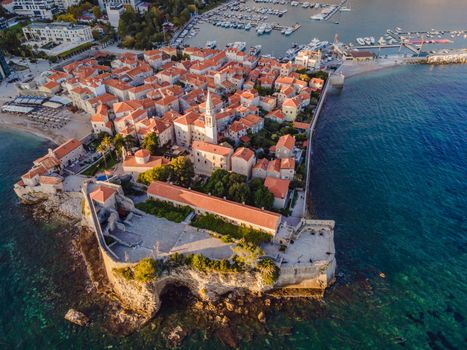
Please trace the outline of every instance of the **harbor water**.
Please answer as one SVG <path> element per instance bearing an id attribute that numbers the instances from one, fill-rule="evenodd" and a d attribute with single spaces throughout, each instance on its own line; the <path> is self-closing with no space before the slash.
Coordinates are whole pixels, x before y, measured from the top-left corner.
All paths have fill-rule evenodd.
<path id="1" fill-rule="evenodd" d="M 429 31 L 433 28 L 439 30 L 463 30 L 467 29 L 465 17 L 467 10 L 467 0 L 451 0 L 443 1 L 441 6 L 439 1 L 433 0 L 350 0 L 351 12 L 338 12 L 328 21 L 321 21 L 311 20 L 310 16 L 320 11 L 315 9 L 268 3 L 256 3 L 252 0 L 247 0 L 242 6 L 253 8 L 269 8 L 281 10 L 287 9 L 287 13 L 282 17 L 269 15 L 266 23 L 278 23 L 285 26 L 292 26 L 299 22 L 301 28 L 291 35 L 285 36 L 280 31 L 274 30 L 270 33 L 259 36 L 253 28 L 249 30 L 218 27 L 208 23 L 200 23 L 195 26 L 199 28 L 199 34 L 191 38 L 186 39 L 183 43 L 195 46 L 204 47 L 207 41 L 217 41 L 218 48 L 224 48 L 227 43 L 239 41 L 247 42 L 247 46 L 262 45 L 264 53 L 279 57 L 283 56 L 286 50 L 291 47 L 292 43 L 307 44 L 315 37 L 321 40 L 332 42 L 338 32 L 340 41 L 356 43 L 355 38 L 360 37 L 373 36 L 377 39 L 386 33 L 387 29 L 398 27 L 408 31 Z M 467 47 L 467 40 L 462 38 L 456 38 L 454 44 L 445 46 L 435 45 L 426 45 L 424 49 L 429 50 L 444 47 Z M 318 3 L 336 4 L 341 1 L 322 0 Z M 395 50 L 389 50 L 391 54 Z"/>
<path id="2" fill-rule="evenodd" d="M 320 118 L 313 143 L 312 190 L 314 213 L 318 218 L 331 218 L 337 221 L 335 236 L 339 276 L 336 285 L 327 292 L 324 303 L 309 301 L 291 301 L 288 311 L 267 315 L 269 333 L 255 336 L 251 342 L 240 344 L 244 349 L 397 349 L 461 349 L 465 343 L 465 311 L 467 307 L 465 214 L 467 210 L 466 164 L 467 104 L 465 97 L 466 66 L 406 66 L 350 78 L 341 92 L 331 93 Z M 0 245 L 0 348 L 5 349 L 102 349 L 107 347 L 133 349 L 164 347 L 160 332 L 147 327 L 129 337 L 112 337 L 101 328 L 99 307 L 86 300 L 85 288 L 65 247 L 69 237 L 53 224 L 32 221 L 29 210 L 19 205 L 11 189 L 15 181 L 29 166 L 31 161 L 46 151 L 48 143 L 27 134 L 1 130 L 0 135 L 1 226 Z M 216 337 L 209 338 L 200 330 L 185 339 L 182 349 L 218 349 L 224 347 Z M 83 307 L 95 321 L 85 329 L 71 325 L 62 317 L 70 306 Z M 182 307 L 163 309 L 163 317 L 182 323 L 186 315 Z M 275 334 L 283 327 L 292 327 L 292 335 L 282 336 Z"/>

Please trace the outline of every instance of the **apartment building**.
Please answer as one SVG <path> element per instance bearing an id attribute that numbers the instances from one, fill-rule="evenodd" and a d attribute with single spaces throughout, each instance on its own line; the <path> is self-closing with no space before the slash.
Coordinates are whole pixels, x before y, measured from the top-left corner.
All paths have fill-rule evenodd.
<path id="1" fill-rule="evenodd" d="M 54 22 L 52 23 L 33 23 L 23 28 L 23 34 L 28 41 L 51 42 L 59 44 L 66 43 L 73 43 L 88 42 L 93 40 L 91 28 L 85 25 L 79 25 L 63 22 Z"/>

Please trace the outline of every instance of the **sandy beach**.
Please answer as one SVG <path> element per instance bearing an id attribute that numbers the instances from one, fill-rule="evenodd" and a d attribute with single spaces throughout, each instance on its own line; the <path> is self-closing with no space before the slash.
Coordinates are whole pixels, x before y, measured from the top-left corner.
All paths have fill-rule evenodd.
<path id="1" fill-rule="evenodd" d="M 44 129 L 34 123 L 27 118 L 11 114 L 4 113 L 0 113 L 0 129 L 5 128 L 18 130 L 34 134 L 35 135 L 49 140 L 58 145 L 66 141 L 71 138 L 75 138 L 80 139 L 88 135 L 92 131 L 88 116 L 84 113 L 77 113 L 73 114 L 73 118 L 63 127 L 59 129 Z"/>

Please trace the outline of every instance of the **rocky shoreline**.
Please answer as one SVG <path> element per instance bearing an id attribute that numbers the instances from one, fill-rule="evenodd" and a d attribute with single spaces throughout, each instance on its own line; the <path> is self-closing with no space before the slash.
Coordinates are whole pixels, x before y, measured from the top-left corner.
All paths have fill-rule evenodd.
<path id="1" fill-rule="evenodd" d="M 267 322 L 268 318 L 280 310 L 287 312 L 290 306 L 286 298 L 294 295 L 286 290 L 263 293 L 253 293 L 243 289 L 238 289 L 211 300 L 202 300 L 193 294 L 188 288 L 172 285 L 161 295 L 162 307 L 156 317 L 139 313 L 124 307 L 120 299 L 115 293 L 108 279 L 94 232 L 81 224 L 81 193 L 63 193 L 56 196 L 38 196 L 22 199 L 23 204 L 30 205 L 34 218 L 42 222 L 61 221 L 65 229 L 57 235 L 70 237 L 64 247 L 72 258 L 73 264 L 71 268 L 74 280 L 78 282 L 76 295 L 71 296 L 69 300 L 73 300 L 68 307 L 82 313 L 89 320 L 88 327 L 97 327 L 114 336 L 129 336 L 136 332 L 146 334 L 151 338 L 156 337 L 156 342 L 171 348 L 179 346 L 183 341 L 201 331 L 206 340 L 215 337 L 226 346 L 236 348 L 242 342 L 251 341 L 257 335 L 272 333 Z M 311 296 L 321 299 L 322 292 L 300 290 L 302 298 L 294 299 L 294 306 L 309 302 Z M 282 327 L 272 332 L 286 336 L 292 333 L 292 328 Z M 175 310 L 170 310 L 175 305 Z M 300 309 L 294 308 L 295 312 Z"/>

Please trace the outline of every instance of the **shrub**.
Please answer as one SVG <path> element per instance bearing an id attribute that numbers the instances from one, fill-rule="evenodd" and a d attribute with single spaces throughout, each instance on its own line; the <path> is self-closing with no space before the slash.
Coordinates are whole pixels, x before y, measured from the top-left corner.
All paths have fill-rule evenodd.
<path id="1" fill-rule="evenodd" d="M 264 258 L 266 259 L 263 259 L 258 262 L 257 269 L 260 273 L 264 282 L 269 285 L 273 285 L 278 278 L 279 276 L 279 269 L 275 263 L 270 259 L 268 258 Z"/>
<path id="2" fill-rule="evenodd" d="M 219 217 L 211 214 L 207 214 L 203 215 L 198 215 L 194 221 L 192 222 L 192 226 L 213 231 L 223 235 L 227 235 L 234 239 L 239 239 L 244 238 L 248 242 L 252 243 L 256 245 L 270 241 L 271 237 L 269 234 L 261 231 L 255 230 L 245 226 L 238 226 L 225 221 Z"/>
<path id="3" fill-rule="evenodd" d="M 122 268 L 114 268 L 113 271 L 118 275 L 122 277 L 127 280 L 131 280 L 134 278 L 133 273 L 130 267 L 126 267 Z"/>
<path id="4" fill-rule="evenodd" d="M 145 283 L 149 282 L 157 277 L 157 263 L 154 259 L 148 258 L 144 258 L 135 265 L 133 269 L 133 273 L 135 280 Z"/>
<path id="5" fill-rule="evenodd" d="M 136 204 L 136 207 L 141 210 L 158 217 L 163 217 L 168 220 L 173 221 L 179 223 L 183 221 L 188 215 L 192 210 L 189 206 L 177 207 L 167 202 L 151 199 L 144 202 Z"/>

